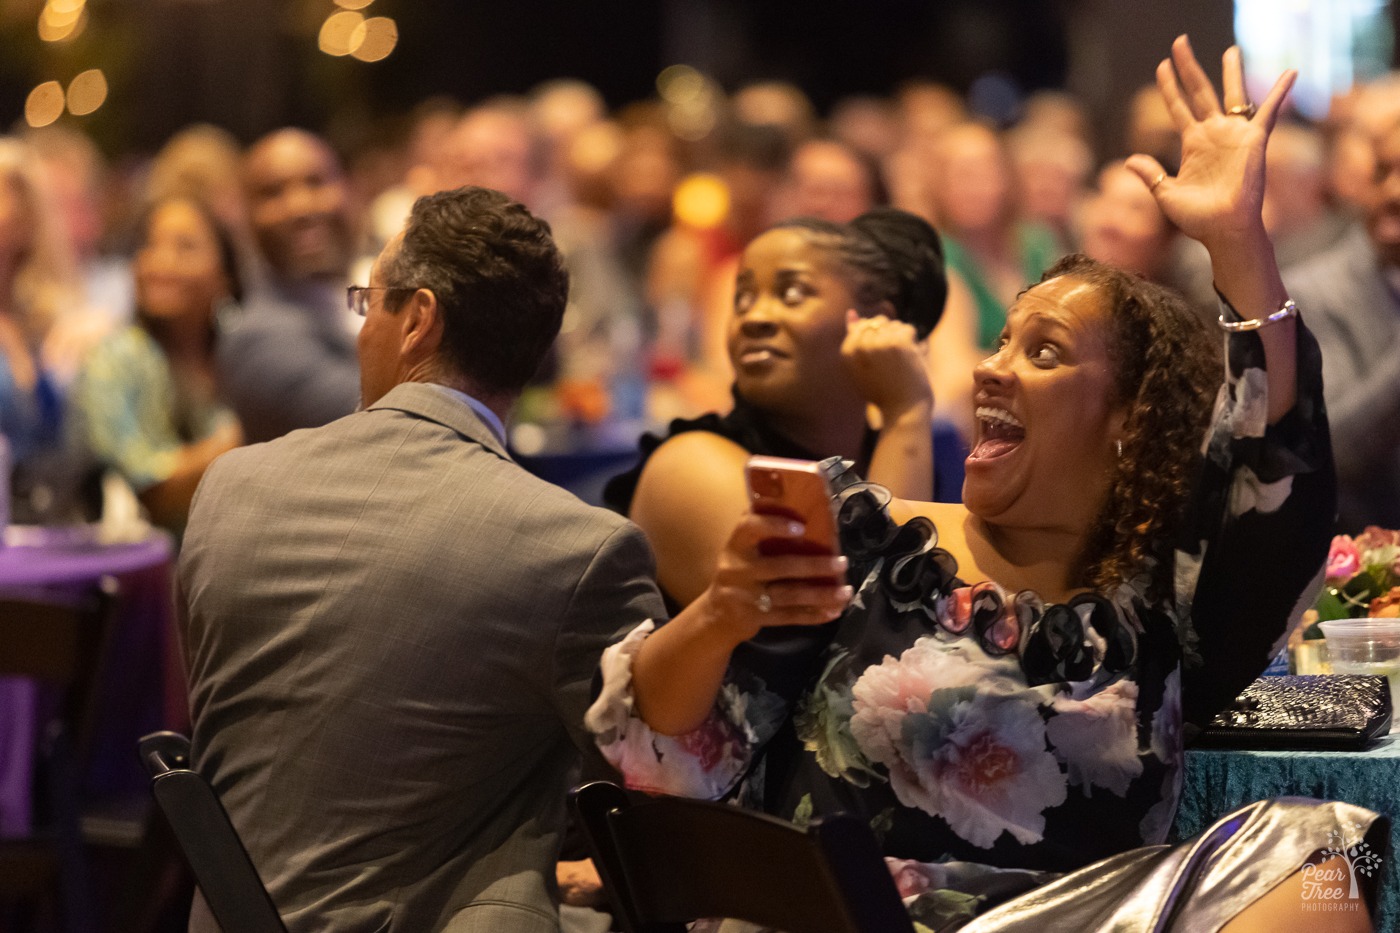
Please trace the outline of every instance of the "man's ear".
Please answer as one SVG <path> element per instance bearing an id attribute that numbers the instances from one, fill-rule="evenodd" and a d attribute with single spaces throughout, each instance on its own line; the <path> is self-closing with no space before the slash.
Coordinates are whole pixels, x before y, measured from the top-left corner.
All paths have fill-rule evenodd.
<path id="1" fill-rule="evenodd" d="M 406 300 L 398 315 L 401 335 L 400 356 L 408 360 L 417 361 L 429 358 L 436 354 L 443 335 L 442 311 L 434 293 L 430 289 L 419 288 Z"/>

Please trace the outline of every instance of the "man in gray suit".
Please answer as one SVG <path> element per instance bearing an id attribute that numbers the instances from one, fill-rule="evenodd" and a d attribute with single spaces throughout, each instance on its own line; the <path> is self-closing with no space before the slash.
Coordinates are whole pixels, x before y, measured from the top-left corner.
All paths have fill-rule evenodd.
<path id="1" fill-rule="evenodd" d="M 1365 229 L 1357 228 L 1330 251 L 1284 271 L 1287 289 L 1307 318 L 1323 353 L 1325 392 L 1338 474 L 1339 530 L 1354 534 L 1370 523 L 1392 528 L 1400 526 L 1400 119 L 1395 119 L 1375 139 L 1376 170 L 1367 201 Z"/>
<path id="2" fill-rule="evenodd" d="M 565 306 L 567 277 L 546 225 L 498 192 L 467 187 L 419 199 L 404 232 L 388 244 L 353 301 L 366 318 L 358 343 L 363 410 L 327 425 L 235 451 L 215 462 L 198 489 L 181 555 L 184 642 L 190 676 L 195 765 L 213 782 L 291 930 L 553 932 L 558 923 L 552 882 L 569 778 L 587 739 L 581 724 L 600 651 L 640 621 L 663 617 L 648 546 L 636 527 L 524 472 L 506 452 L 501 421 L 557 333 Z M 198 899 L 191 929 L 217 929 Z"/>

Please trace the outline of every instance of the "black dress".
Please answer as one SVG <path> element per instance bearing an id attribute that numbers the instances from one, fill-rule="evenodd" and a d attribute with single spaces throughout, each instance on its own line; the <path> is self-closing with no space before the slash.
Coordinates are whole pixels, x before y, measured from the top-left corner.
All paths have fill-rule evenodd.
<path id="1" fill-rule="evenodd" d="M 1336 493 L 1316 342 L 1299 326 L 1297 406 L 1281 421 L 1269 427 L 1262 343 L 1251 333 L 1229 337 L 1227 379 L 1202 454 L 1184 538 L 1175 553 L 1175 593 L 1153 599 L 1140 578 L 1057 605 L 987 580 L 968 587 L 925 517 L 898 526 L 884 510 L 886 491 L 846 476 L 839 494 L 842 541 L 856 595 L 846 614 L 824 627 L 766 629 L 735 652 L 714 712 L 700 730 L 673 738 L 653 734 L 630 708 L 630 663 L 651 625 L 647 623 L 604 656 L 602 693 L 588 718 L 602 750 L 634 788 L 691 796 L 724 797 L 799 822 L 840 810 L 867 818 L 890 857 L 922 863 L 973 863 L 988 870 L 956 873 L 948 886 L 988 906 L 1019 887 L 1167 838 L 1182 784 L 1184 716 L 1203 716 L 1226 705 L 1280 650 L 1316 586 L 1327 550 Z"/>

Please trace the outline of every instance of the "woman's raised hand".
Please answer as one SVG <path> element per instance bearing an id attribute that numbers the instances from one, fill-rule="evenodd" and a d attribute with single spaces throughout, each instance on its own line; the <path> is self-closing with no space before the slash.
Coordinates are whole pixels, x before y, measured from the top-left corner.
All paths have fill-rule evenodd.
<path id="1" fill-rule="evenodd" d="M 1165 215 L 1185 233 L 1208 246 L 1242 235 L 1253 235 L 1262 228 L 1261 212 L 1265 174 L 1265 145 L 1277 119 L 1282 104 L 1298 73 L 1291 69 L 1281 75 L 1257 110 L 1246 98 L 1240 49 L 1232 46 L 1223 55 L 1223 103 L 1195 57 L 1187 38 L 1180 35 L 1172 45 L 1171 58 L 1160 62 L 1155 77 L 1182 142 L 1182 164 L 1176 177 L 1170 177 L 1156 159 L 1139 153 L 1128 158 L 1127 165 L 1149 185 Z"/>
<path id="2" fill-rule="evenodd" d="M 847 333 L 841 348 L 842 362 L 863 398 L 878 409 L 887 425 L 917 407 L 928 419 L 933 398 L 923 349 L 919 345 L 912 325 L 879 314 L 863 318 L 855 310 L 847 310 Z"/>

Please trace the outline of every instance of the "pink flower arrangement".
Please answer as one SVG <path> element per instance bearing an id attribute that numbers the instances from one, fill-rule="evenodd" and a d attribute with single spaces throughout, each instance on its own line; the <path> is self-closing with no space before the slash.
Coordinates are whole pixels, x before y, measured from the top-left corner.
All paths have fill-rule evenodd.
<path id="1" fill-rule="evenodd" d="M 1325 575 L 1328 583 L 1344 582 L 1352 577 L 1361 567 L 1361 554 L 1353 539 L 1345 535 L 1334 536 L 1329 552 Z"/>
<path id="2" fill-rule="evenodd" d="M 1324 587 L 1315 604 L 1319 620 L 1324 620 L 1373 616 L 1400 616 L 1400 532 L 1370 526 L 1357 536 L 1338 535 L 1333 539 L 1327 561 Z"/>

